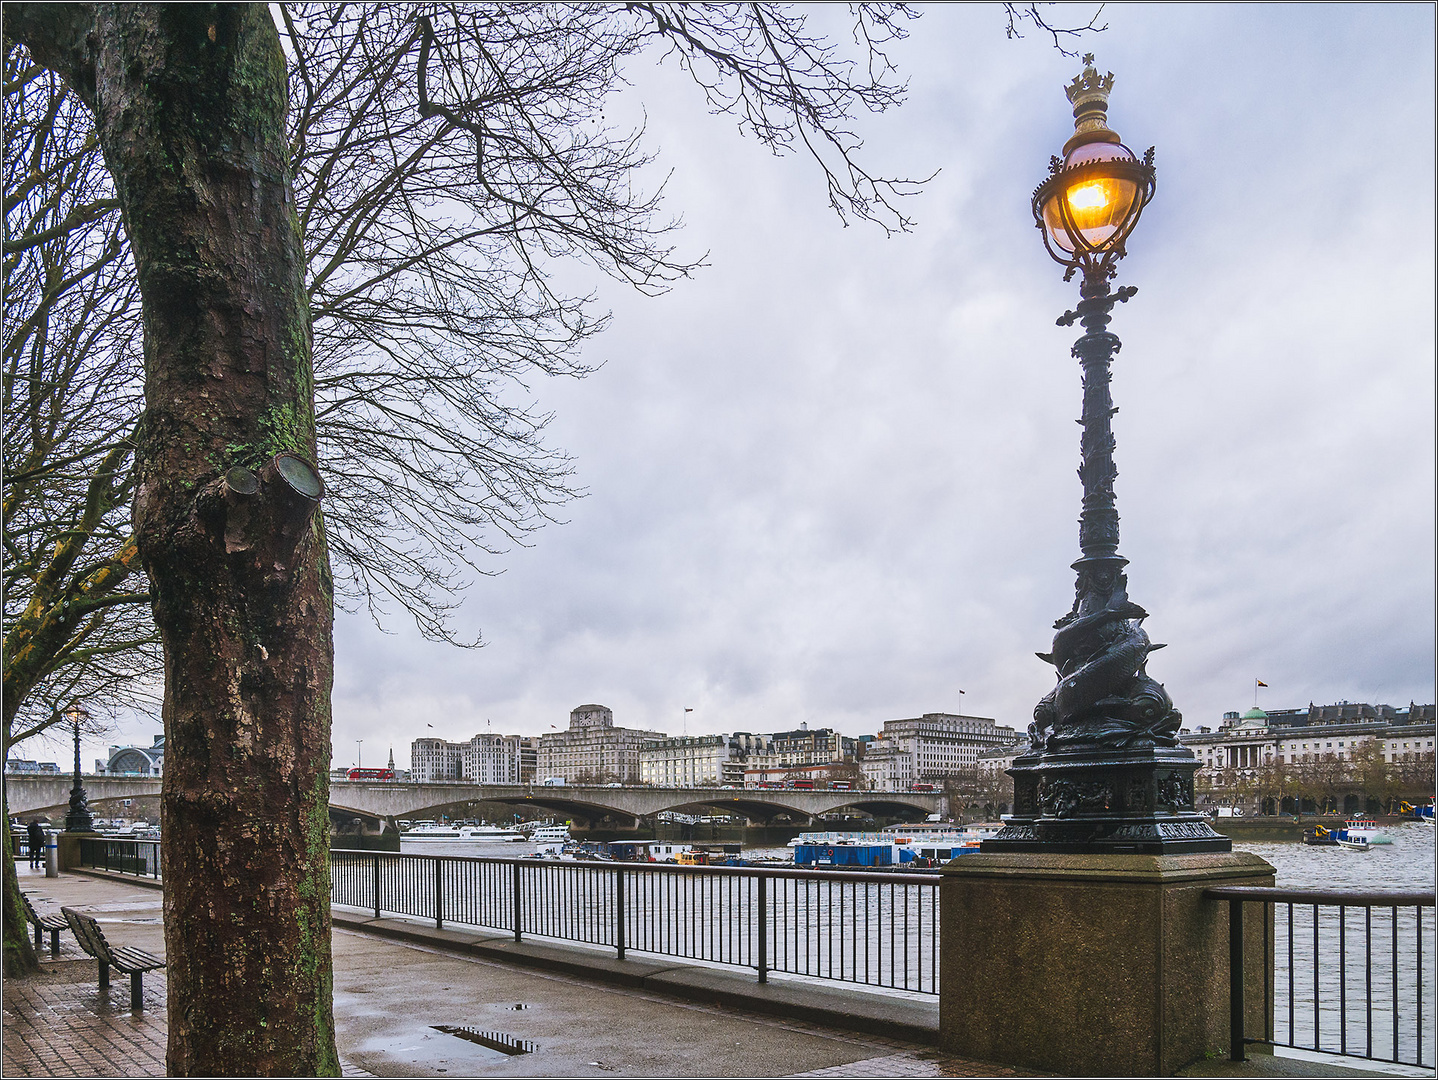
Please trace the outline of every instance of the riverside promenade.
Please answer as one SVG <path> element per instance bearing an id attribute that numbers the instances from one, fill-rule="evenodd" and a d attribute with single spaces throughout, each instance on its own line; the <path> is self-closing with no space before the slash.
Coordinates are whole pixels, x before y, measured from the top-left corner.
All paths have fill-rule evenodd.
<path id="1" fill-rule="evenodd" d="M 634 960 L 622 962 L 576 949 L 528 942 L 518 950 L 503 938 L 395 920 L 376 920 L 336 911 L 334 939 L 334 1013 L 341 1067 L 345 1076 L 676 1076 L 909 1077 L 1038 1075 L 997 1065 L 956 1059 L 935 1050 L 936 1021 L 932 1004 L 778 980 L 761 987 L 745 974 Z M 162 970 L 144 977 L 144 1012 L 131 1014 L 128 980 L 116 975 L 105 993 L 97 987 L 95 963 L 64 933 L 58 960 L 50 957 L 47 936 L 40 975 L 4 986 L 3 1061 L 5 1077 L 164 1076 L 166 985 Z M 18 866 L 21 887 L 44 913 L 69 905 L 95 915 L 113 942 L 164 952 L 160 891 L 134 878 L 70 871 L 54 879 Z M 1383 1072 L 1340 1068 L 1333 1063 L 1261 1057 L 1239 1066 L 1217 1061 L 1190 1067 L 1183 1075 L 1379 1076 Z M 485 1036 L 525 1052 L 510 1054 L 464 1037 Z"/>

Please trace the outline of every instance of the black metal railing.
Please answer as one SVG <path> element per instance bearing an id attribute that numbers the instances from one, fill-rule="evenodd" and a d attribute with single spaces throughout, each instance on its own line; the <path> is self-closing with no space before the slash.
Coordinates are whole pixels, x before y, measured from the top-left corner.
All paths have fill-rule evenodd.
<path id="1" fill-rule="evenodd" d="M 614 862 L 566 862 L 335 850 L 331 852 L 331 902 L 383 916 L 389 913 L 433 920 L 438 929 L 450 923 L 512 932 L 516 941 L 527 935 L 613 948 L 620 959 L 633 952 L 754 969 L 761 983 L 773 972 L 928 994 L 938 994 L 938 875 L 791 870 L 750 867 L 696 867 Z"/>
<path id="2" fill-rule="evenodd" d="M 137 840 L 95 837 L 80 839 L 80 866 L 155 878 L 160 878 L 160 842 L 156 840 Z"/>
<path id="3" fill-rule="evenodd" d="M 1426 1068 L 1435 1062 L 1431 1022 L 1434 994 L 1433 938 L 1435 897 L 1432 893 L 1296 889 L 1232 886 L 1207 889 L 1205 896 L 1229 903 L 1230 951 L 1230 1057 L 1244 1061 L 1246 1044 L 1261 1043 Z M 1242 907 L 1246 903 L 1264 904 L 1264 948 L 1272 950 L 1275 966 L 1267 1030 L 1261 1038 L 1244 1031 Z"/>

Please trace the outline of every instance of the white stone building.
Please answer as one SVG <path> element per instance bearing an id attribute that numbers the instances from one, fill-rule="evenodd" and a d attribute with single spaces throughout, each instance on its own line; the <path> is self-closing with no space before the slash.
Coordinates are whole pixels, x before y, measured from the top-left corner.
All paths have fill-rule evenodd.
<path id="1" fill-rule="evenodd" d="M 525 738 L 515 735 L 477 734 L 466 742 L 453 743 L 437 738 L 416 739 L 412 742 L 410 777 L 414 782 L 452 782 L 465 781 L 482 784 L 515 784 L 521 782 L 521 770 L 524 751 Z"/>
<path id="2" fill-rule="evenodd" d="M 615 727 L 611 710 L 600 704 L 581 705 L 571 711 L 569 730 L 540 735 L 536 765 L 536 779 L 561 778 L 568 783 L 612 783 L 637 784 L 641 781 L 640 753 L 645 743 L 667 739 L 665 733 Z"/>
<path id="3" fill-rule="evenodd" d="M 1375 749 L 1386 766 L 1421 764 L 1425 755 L 1431 763 L 1435 742 L 1434 705 L 1411 704 L 1407 709 L 1343 701 L 1333 705 L 1266 711 L 1255 707 L 1242 714 L 1227 712 L 1215 731 L 1205 726 L 1181 731 L 1179 740 L 1193 752 L 1203 767 L 1198 775 L 1201 805 L 1243 805 L 1256 812 L 1290 812 L 1292 797 L 1276 798 L 1259 790 L 1258 780 L 1274 780 L 1277 773 L 1300 774 L 1310 769 L 1330 772 L 1335 790 L 1352 786 L 1356 757 L 1362 759 Z M 1347 791 L 1345 801 L 1354 800 L 1361 810 L 1362 799 Z"/>
<path id="4" fill-rule="evenodd" d="M 744 786 L 744 770 L 756 755 L 761 755 L 769 744 L 766 736 L 737 732 L 732 734 L 668 737 L 645 743 L 640 752 L 640 779 L 645 785 L 667 787 L 695 787 Z"/>
<path id="5" fill-rule="evenodd" d="M 905 790 L 915 783 L 941 783 L 947 778 L 975 772 L 981 753 L 1015 744 L 1021 737 L 1011 728 L 998 726 L 993 719 L 956 714 L 930 713 L 919 717 L 886 721 L 878 738 L 868 742 L 861 763 L 867 785 L 882 790 Z"/>
<path id="6" fill-rule="evenodd" d="M 414 781 L 423 783 L 459 781 L 463 779 L 464 753 L 464 744 L 451 742 L 436 738 L 422 738 L 411 741 L 411 776 Z"/>
<path id="7" fill-rule="evenodd" d="M 464 779 L 478 784 L 518 784 L 521 778 L 522 738 L 516 735 L 506 735 L 480 734 L 473 737 L 462 746 L 462 774 Z"/>

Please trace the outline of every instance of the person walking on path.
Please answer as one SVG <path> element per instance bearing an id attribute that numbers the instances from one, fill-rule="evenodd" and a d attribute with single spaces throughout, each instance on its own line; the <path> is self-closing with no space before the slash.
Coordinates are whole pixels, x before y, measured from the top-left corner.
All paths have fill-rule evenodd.
<path id="1" fill-rule="evenodd" d="M 44 829 L 37 820 L 32 819 L 28 826 L 27 837 L 31 869 L 43 867 L 44 863 L 44 849 L 46 841 L 46 834 Z"/>

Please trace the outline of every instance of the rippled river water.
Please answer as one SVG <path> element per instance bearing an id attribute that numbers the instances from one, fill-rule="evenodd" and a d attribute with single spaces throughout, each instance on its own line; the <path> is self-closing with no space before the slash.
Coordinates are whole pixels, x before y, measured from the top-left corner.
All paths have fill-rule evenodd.
<path id="1" fill-rule="evenodd" d="M 1375 845 L 1369 852 L 1355 852 L 1336 847 L 1305 845 L 1293 842 L 1256 843 L 1235 841 L 1234 849 L 1258 854 L 1276 868 L 1279 888 L 1304 888 L 1433 890 L 1435 878 L 1435 830 L 1415 823 L 1384 826 L 1384 830 L 1394 841 L 1390 845 Z"/>
<path id="2" fill-rule="evenodd" d="M 1283 1044 L 1431 1065 L 1434 1061 L 1435 949 L 1434 908 L 1350 907 L 1346 908 L 1275 904 L 1273 914 L 1275 956 L 1274 1039 Z M 1393 842 L 1363 852 L 1297 843 L 1235 843 L 1235 849 L 1255 853 L 1275 867 L 1278 888 L 1377 891 L 1433 892 L 1435 832 L 1415 822 L 1384 827 Z"/>

